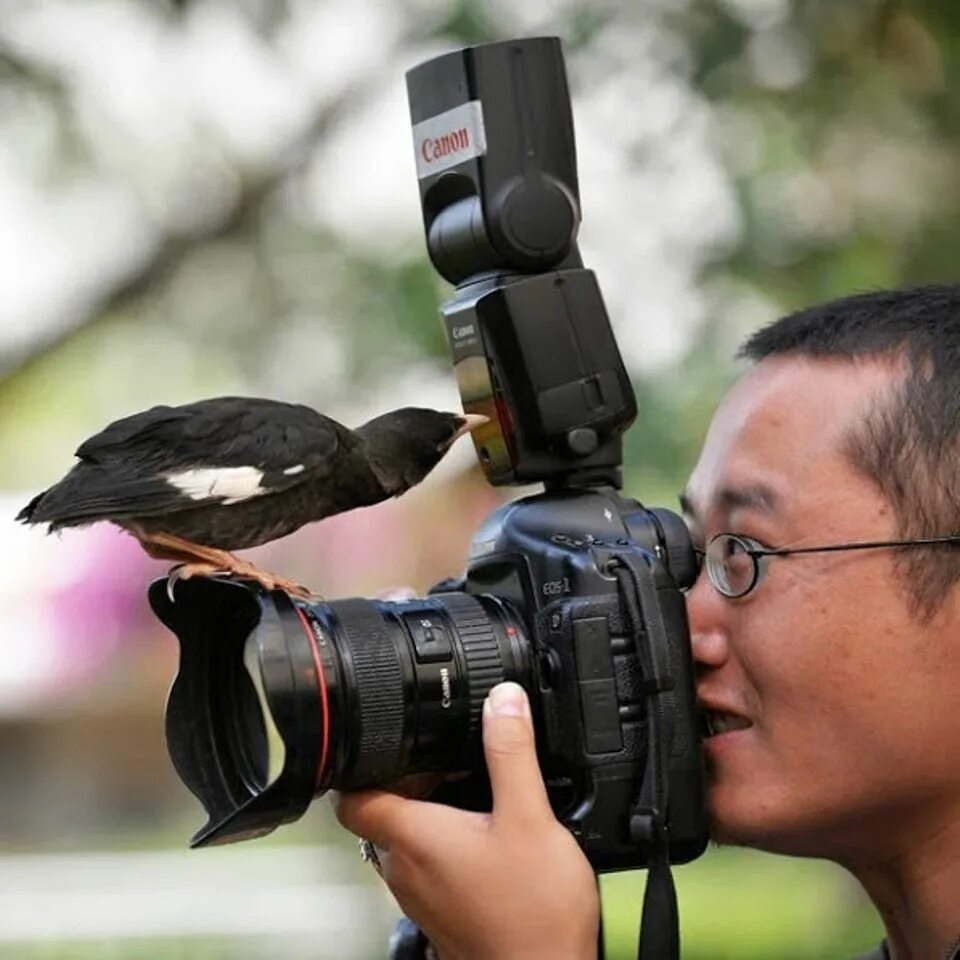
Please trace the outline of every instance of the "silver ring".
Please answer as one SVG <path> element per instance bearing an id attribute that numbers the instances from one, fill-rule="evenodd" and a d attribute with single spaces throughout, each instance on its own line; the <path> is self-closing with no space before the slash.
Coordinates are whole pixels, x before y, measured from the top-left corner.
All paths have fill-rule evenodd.
<path id="1" fill-rule="evenodd" d="M 365 839 L 359 839 L 359 846 L 361 858 L 365 863 L 370 863 L 379 874 L 382 870 L 382 867 L 377 849 L 372 841 Z"/>

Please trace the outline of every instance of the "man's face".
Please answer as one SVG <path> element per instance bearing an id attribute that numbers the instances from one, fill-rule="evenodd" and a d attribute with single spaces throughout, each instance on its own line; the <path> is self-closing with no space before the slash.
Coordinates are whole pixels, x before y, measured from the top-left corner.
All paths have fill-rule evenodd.
<path id="1" fill-rule="evenodd" d="M 767 558 L 765 575 L 750 594 L 734 601 L 718 594 L 703 572 L 687 598 L 700 698 L 708 707 L 737 714 L 750 726 L 709 738 L 704 745 L 710 781 L 709 805 L 717 839 L 789 853 L 852 859 L 880 846 L 888 852 L 900 833 L 908 844 L 919 823 L 932 832 L 957 815 L 960 804 L 960 709 L 960 612 L 952 595 L 931 623 L 921 623 L 911 611 L 892 549 Z M 768 547 L 805 546 L 896 538 L 896 517 L 874 484 L 848 463 L 842 446 L 849 431 L 900 376 L 893 364 L 782 357 L 762 361 L 729 394 L 717 412 L 686 492 L 691 528 L 699 547 L 721 532 L 741 533 Z"/>

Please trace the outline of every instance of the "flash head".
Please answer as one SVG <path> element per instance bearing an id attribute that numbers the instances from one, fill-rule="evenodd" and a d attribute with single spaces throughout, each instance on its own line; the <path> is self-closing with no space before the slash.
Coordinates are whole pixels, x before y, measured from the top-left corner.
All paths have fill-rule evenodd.
<path id="1" fill-rule="evenodd" d="M 484 272 L 503 270 L 541 272 L 556 266 L 569 257 L 569 266 L 580 266 L 574 243 L 580 222 L 579 197 L 571 108 L 561 47 L 558 39 L 546 37 L 478 45 L 446 54 L 408 71 L 407 81 L 423 215 L 429 254 L 438 271 L 454 285 Z"/>
<path id="2" fill-rule="evenodd" d="M 560 40 L 551 36 L 484 44 L 445 54 L 408 71 L 407 82 L 422 211 L 429 255 L 439 273 L 458 288 L 441 309 L 464 409 L 488 417 L 488 423 L 471 434 L 486 476 L 494 484 L 545 482 L 549 487 L 596 484 L 620 486 L 621 436 L 636 416 L 635 396 L 618 350 L 594 273 L 583 268 L 576 241 L 581 216 L 571 106 Z"/>

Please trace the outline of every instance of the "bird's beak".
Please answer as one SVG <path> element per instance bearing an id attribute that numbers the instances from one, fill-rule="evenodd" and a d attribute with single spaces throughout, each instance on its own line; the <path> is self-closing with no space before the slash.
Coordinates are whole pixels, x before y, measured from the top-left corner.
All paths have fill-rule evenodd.
<path id="1" fill-rule="evenodd" d="M 463 414 L 464 424 L 456 431 L 451 440 L 451 444 L 461 437 L 488 422 L 490 418 L 486 416 L 474 414 Z"/>

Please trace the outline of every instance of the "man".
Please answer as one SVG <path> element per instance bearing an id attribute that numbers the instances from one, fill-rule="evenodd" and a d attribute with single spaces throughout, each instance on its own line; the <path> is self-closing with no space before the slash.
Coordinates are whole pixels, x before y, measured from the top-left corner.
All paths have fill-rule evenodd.
<path id="1" fill-rule="evenodd" d="M 881 914 L 888 936 L 877 957 L 932 960 L 955 955 L 960 937 L 960 523 L 960 285 L 856 296 L 786 317 L 751 337 L 741 353 L 755 363 L 720 404 L 682 500 L 695 541 L 706 553 L 704 570 L 687 597 L 700 703 L 710 714 L 714 734 L 705 741 L 712 832 L 718 840 L 791 855 L 825 858 L 844 866 L 859 880 Z M 526 701 L 512 684 L 494 689 L 485 708 L 485 748 L 496 800 L 489 818 L 373 791 L 341 798 L 338 815 L 348 828 L 384 847 L 383 874 L 402 908 L 425 929 L 444 958 L 594 958 L 598 905 L 590 869 L 576 845 L 551 816 L 538 770 Z"/>

